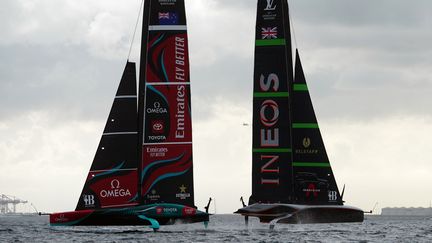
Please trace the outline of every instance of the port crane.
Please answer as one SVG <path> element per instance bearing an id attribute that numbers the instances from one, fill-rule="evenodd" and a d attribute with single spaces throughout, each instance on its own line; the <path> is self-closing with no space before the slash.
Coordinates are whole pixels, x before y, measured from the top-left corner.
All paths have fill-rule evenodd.
<path id="1" fill-rule="evenodd" d="M 3 214 L 16 213 L 16 206 L 19 204 L 25 204 L 29 202 L 24 200 L 23 200 L 16 198 L 17 197 L 1 194 L 0 195 L 0 214 Z"/>

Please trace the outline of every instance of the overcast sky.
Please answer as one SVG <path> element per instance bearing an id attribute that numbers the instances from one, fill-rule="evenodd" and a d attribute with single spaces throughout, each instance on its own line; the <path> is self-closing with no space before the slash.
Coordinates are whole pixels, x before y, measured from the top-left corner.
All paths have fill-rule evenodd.
<path id="1" fill-rule="evenodd" d="M 389 206 L 428 206 L 432 198 L 432 70 L 432 0 L 290 0 L 290 7 L 297 43 L 317 116 L 339 188 L 346 184 L 346 203 L 369 211 L 377 201 L 379 208 Z M 28 200 L 41 211 L 50 212 L 74 209 L 98 144 L 120 78 L 126 61 L 133 31 L 141 0 L 2 0 L 0 13 L 0 192 Z M 195 189 L 196 205 L 202 209 L 209 196 L 216 198 L 217 213 L 231 213 L 241 206 L 239 196 L 249 197 L 251 190 L 251 128 L 241 124 L 251 122 L 252 108 L 253 61 L 256 0 L 186 0 L 190 54 L 193 122 Z M 140 33 L 138 33 L 130 60 L 138 62 Z"/>

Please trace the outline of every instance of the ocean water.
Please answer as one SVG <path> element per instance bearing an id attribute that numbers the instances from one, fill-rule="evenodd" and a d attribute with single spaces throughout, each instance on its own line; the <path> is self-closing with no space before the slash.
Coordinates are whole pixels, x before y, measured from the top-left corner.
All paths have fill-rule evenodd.
<path id="1" fill-rule="evenodd" d="M 124 227 L 51 227 L 48 223 L 48 216 L 0 216 L 0 242 L 137 242 L 432 242 L 432 217 L 400 217 L 378 216 L 366 216 L 364 223 L 336 224 L 320 224 L 288 225 L 280 224 L 273 230 L 269 230 L 268 224 L 262 224 L 254 219 L 250 219 L 249 226 L 245 227 L 243 218 L 236 215 L 213 215 L 207 230 L 202 223 L 180 225 L 162 226 L 160 230 L 155 233 L 149 228 L 144 226 Z"/>

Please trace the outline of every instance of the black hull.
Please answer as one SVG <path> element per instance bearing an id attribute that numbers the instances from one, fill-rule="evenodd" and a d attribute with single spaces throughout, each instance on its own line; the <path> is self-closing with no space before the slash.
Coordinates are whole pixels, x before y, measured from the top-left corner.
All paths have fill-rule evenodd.
<path id="1" fill-rule="evenodd" d="M 236 213 L 245 216 L 258 217 L 262 223 L 269 223 L 275 220 L 275 223 L 298 224 L 327 223 L 342 223 L 363 222 L 364 218 L 364 212 L 358 208 L 340 205 L 308 205 L 286 204 L 261 204 L 257 203 L 250 206 L 239 209 Z"/>

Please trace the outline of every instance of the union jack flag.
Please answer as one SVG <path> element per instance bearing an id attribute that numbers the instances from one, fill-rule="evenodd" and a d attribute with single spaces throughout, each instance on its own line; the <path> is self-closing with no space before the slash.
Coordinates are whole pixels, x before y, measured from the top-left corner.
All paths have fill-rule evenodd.
<path id="1" fill-rule="evenodd" d="M 262 39 L 277 39 L 277 33 L 278 35 L 277 28 L 278 27 L 270 27 L 266 28 L 262 28 Z"/>
<path id="2" fill-rule="evenodd" d="M 170 13 L 169 12 L 163 13 L 159 12 L 158 14 L 158 18 L 161 19 L 170 19 Z"/>

